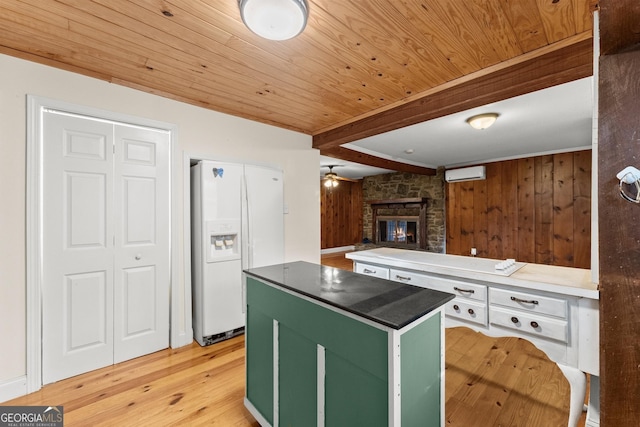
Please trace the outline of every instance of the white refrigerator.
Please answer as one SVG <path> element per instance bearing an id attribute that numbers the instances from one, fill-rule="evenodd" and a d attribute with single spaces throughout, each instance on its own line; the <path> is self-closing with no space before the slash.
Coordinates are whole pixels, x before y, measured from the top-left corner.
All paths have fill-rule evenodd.
<path id="1" fill-rule="evenodd" d="M 284 220 L 283 171 L 261 166 L 203 160 L 191 167 L 192 273 L 192 302 L 194 335 L 199 344 L 204 346 L 244 333 L 244 315 L 242 273 L 243 269 L 275 264 L 284 262 Z"/>

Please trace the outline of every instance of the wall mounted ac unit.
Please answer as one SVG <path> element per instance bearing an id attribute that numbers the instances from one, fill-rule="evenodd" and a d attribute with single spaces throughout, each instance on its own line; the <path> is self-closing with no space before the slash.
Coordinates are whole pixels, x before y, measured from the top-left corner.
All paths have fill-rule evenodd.
<path id="1" fill-rule="evenodd" d="M 447 170 L 445 172 L 445 178 L 446 182 L 457 182 L 475 180 L 481 180 L 486 178 L 486 171 L 485 166 L 475 166 L 466 168 Z"/>

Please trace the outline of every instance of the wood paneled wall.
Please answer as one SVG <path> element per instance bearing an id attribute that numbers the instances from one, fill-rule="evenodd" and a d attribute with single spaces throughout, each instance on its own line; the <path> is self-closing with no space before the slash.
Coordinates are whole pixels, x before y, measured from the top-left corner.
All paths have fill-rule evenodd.
<path id="1" fill-rule="evenodd" d="M 321 249 L 339 247 L 353 245 L 362 241 L 363 221 L 362 181 L 354 182 L 340 181 L 339 185 L 329 190 L 321 182 Z"/>
<path id="2" fill-rule="evenodd" d="M 483 180 L 446 184 L 446 209 L 446 253 L 460 255 L 469 255 L 472 247 L 476 248 L 478 257 L 501 259 L 514 258 L 518 261 L 585 268 L 590 268 L 591 238 L 591 150 L 549 155 L 486 164 L 487 178 Z"/>

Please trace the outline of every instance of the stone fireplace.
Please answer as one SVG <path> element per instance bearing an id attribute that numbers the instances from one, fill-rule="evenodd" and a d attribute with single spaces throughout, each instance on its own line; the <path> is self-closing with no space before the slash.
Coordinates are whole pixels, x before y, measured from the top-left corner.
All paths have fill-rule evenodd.
<path id="1" fill-rule="evenodd" d="M 398 172 L 365 177 L 363 181 L 362 207 L 363 211 L 363 243 L 356 244 L 356 250 L 370 249 L 376 247 L 373 233 L 378 227 L 373 218 L 373 208 L 369 202 L 374 201 L 396 201 L 403 198 L 414 198 L 428 200 L 428 205 L 426 209 L 426 219 L 421 227 L 425 230 L 426 247 L 424 250 L 441 253 L 445 252 L 445 213 L 444 168 L 439 168 L 436 175 L 432 176 L 414 174 L 403 172 Z M 377 209 L 376 216 L 420 216 L 419 206 L 406 206 L 401 208 L 389 210 L 383 207 Z M 421 246 L 425 244 L 421 239 Z"/>

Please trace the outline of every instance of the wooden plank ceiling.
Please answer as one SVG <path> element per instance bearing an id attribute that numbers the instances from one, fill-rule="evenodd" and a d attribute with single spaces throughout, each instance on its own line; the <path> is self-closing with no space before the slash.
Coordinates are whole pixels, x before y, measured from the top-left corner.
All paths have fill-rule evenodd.
<path id="1" fill-rule="evenodd" d="M 592 75 L 592 12 L 597 6 L 595 0 L 309 0 L 310 15 L 307 29 L 294 40 L 276 42 L 262 39 L 250 32 L 241 21 L 236 0 L 3 0 L 0 4 L 0 52 L 101 79 L 225 113 L 313 135 L 314 146 L 326 155 L 402 171 L 404 165 L 344 149 L 339 145 L 370 135 Z M 413 172 L 430 173 L 422 168 L 405 166 Z"/>

